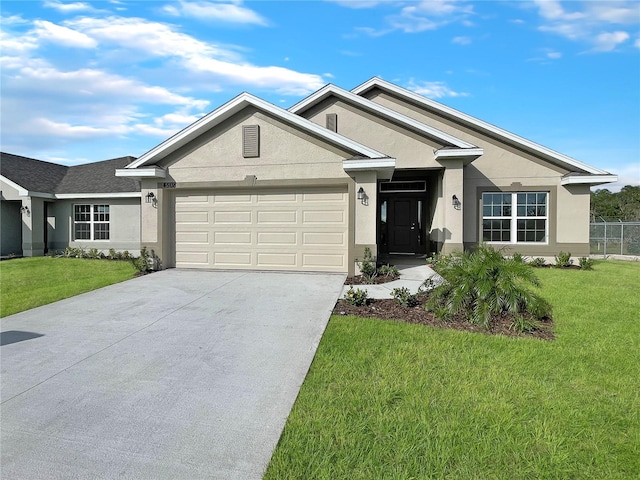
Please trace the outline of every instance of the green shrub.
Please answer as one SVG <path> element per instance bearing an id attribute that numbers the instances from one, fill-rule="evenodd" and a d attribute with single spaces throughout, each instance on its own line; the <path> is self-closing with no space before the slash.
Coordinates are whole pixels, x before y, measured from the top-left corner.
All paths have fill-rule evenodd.
<path id="1" fill-rule="evenodd" d="M 571 253 L 567 252 L 560 251 L 555 257 L 555 267 L 558 268 L 565 268 L 570 266 L 573 264 L 573 260 L 571 258 Z"/>
<path id="2" fill-rule="evenodd" d="M 409 289 L 405 287 L 399 287 L 392 290 L 390 294 L 399 305 L 405 308 L 410 308 L 415 306 L 419 303 L 416 295 L 411 293 Z"/>
<path id="3" fill-rule="evenodd" d="M 538 257 L 533 259 L 528 263 L 534 267 L 538 267 L 538 268 L 546 266 L 546 262 L 544 258 L 540 257 Z"/>
<path id="4" fill-rule="evenodd" d="M 371 251 L 369 247 L 365 247 L 364 253 L 364 257 L 362 262 L 357 262 L 362 276 L 367 280 L 371 280 L 376 277 L 376 264 L 373 258 Z"/>
<path id="5" fill-rule="evenodd" d="M 151 269 L 150 258 L 151 258 L 150 254 L 146 246 L 143 246 L 140 252 L 140 256 L 136 258 L 132 258 L 131 260 L 136 269 L 141 273 L 148 273 Z"/>
<path id="6" fill-rule="evenodd" d="M 510 325 L 511 329 L 520 333 L 528 333 L 537 330 L 539 327 L 539 322 L 526 317 L 522 315 L 516 315 Z"/>
<path id="7" fill-rule="evenodd" d="M 345 301 L 352 305 L 357 306 L 363 306 L 367 304 L 368 300 L 368 295 L 367 290 L 355 289 L 351 286 L 344 296 Z"/>
<path id="8" fill-rule="evenodd" d="M 585 257 L 580 257 L 579 260 L 579 265 L 582 270 L 593 270 L 593 261 L 591 258 Z"/>
<path id="9" fill-rule="evenodd" d="M 100 258 L 100 254 L 97 248 L 90 248 L 85 254 L 85 258 L 92 259 L 96 259 Z"/>
<path id="10" fill-rule="evenodd" d="M 390 265 L 386 264 L 388 265 L 383 265 L 379 268 L 377 273 L 381 276 L 394 278 L 399 276 L 399 271 L 397 267 L 395 266 Z"/>
<path id="11" fill-rule="evenodd" d="M 473 323 L 481 323 L 488 326 L 492 317 L 505 313 L 515 316 L 527 312 L 537 319 L 550 315 L 551 307 L 544 299 L 530 290 L 527 286 L 540 286 L 531 265 L 506 258 L 490 247 L 481 245 L 476 251 L 454 254 L 438 268 L 438 273 L 445 279 L 441 284 L 435 287 L 425 305 L 426 309 L 432 311 L 439 317 L 445 320 L 458 315 Z"/>
<path id="12" fill-rule="evenodd" d="M 517 262 L 522 263 L 526 263 L 523 255 L 517 252 L 516 252 L 512 255 L 512 259 Z"/>

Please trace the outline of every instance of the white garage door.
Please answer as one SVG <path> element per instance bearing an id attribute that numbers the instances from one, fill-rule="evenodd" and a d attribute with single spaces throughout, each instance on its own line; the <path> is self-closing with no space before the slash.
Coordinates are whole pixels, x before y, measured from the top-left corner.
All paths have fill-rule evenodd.
<path id="1" fill-rule="evenodd" d="M 346 272 L 348 251 L 348 195 L 345 189 L 270 190 L 251 192 L 177 192 L 175 199 L 176 239 L 176 266 L 184 268 L 219 268 Z"/>

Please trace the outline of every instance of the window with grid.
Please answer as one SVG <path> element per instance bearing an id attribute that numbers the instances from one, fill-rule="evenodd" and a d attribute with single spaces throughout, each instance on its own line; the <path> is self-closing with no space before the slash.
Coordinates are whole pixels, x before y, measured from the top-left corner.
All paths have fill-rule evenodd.
<path id="1" fill-rule="evenodd" d="M 109 205 L 74 204 L 74 240 L 109 240 L 109 222 L 110 220 Z"/>
<path id="2" fill-rule="evenodd" d="M 524 192 L 504 193 L 484 192 L 482 196 L 482 239 L 486 242 L 519 243 L 546 243 L 548 239 L 548 192 Z"/>

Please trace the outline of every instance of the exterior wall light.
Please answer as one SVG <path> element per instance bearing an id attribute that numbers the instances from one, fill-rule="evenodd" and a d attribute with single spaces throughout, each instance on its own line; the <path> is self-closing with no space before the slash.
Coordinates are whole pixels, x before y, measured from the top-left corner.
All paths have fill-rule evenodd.
<path id="1" fill-rule="evenodd" d="M 153 192 L 149 192 L 146 196 L 146 203 L 151 203 L 155 204 L 156 202 L 157 201 Z"/>
<path id="2" fill-rule="evenodd" d="M 452 197 L 452 205 L 453 205 L 455 209 L 460 209 L 461 203 L 457 196 L 454 194 Z"/>
<path id="3" fill-rule="evenodd" d="M 23 214 L 27 214 L 25 215 L 30 216 L 30 211 L 28 207 L 29 206 L 21 206 L 20 211 Z"/>
<path id="4" fill-rule="evenodd" d="M 360 200 L 363 205 L 366 205 L 367 203 L 368 196 L 366 194 L 363 188 L 364 187 L 360 187 L 357 193 L 357 199 Z"/>

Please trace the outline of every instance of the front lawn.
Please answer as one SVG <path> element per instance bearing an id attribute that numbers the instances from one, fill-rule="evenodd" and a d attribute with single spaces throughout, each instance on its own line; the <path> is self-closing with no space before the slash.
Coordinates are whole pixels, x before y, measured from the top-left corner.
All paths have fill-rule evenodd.
<path id="1" fill-rule="evenodd" d="M 387 321 L 333 315 L 264 478 L 269 479 L 408 479 L 412 478 L 493 479 L 624 479 L 640 477 L 640 264 L 629 262 L 595 262 L 595 271 L 536 269 L 543 286 L 539 293 L 553 305 L 556 341 L 494 336 Z"/>
<path id="2" fill-rule="evenodd" d="M 132 278 L 137 270 L 130 261 L 89 260 L 85 259 L 67 258 L 31 257 L 4 261 L 0 262 L 0 318 L 16 313 Z"/>

